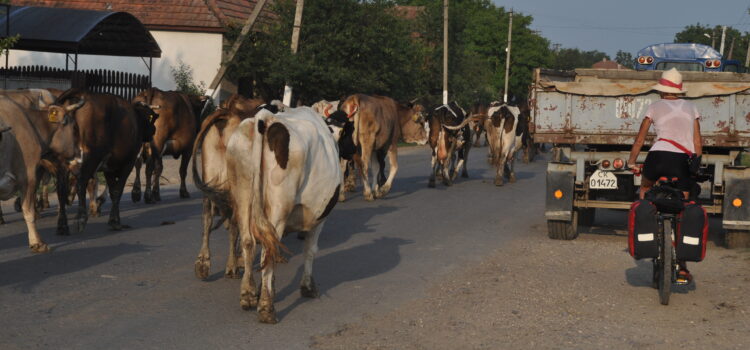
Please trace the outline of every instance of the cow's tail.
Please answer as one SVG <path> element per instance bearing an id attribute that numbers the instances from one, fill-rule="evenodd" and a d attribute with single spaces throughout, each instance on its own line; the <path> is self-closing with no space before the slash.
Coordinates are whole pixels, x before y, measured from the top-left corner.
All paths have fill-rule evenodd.
<path id="1" fill-rule="evenodd" d="M 193 178 L 195 186 L 205 194 L 217 207 L 223 218 L 231 217 L 232 213 L 231 199 L 227 190 L 219 188 L 221 184 L 206 183 L 202 177 L 198 169 L 198 162 L 194 158 L 192 169 Z M 225 120 L 226 114 L 219 112 L 207 117 L 203 124 L 201 129 L 197 136 L 196 142 L 194 143 L 193 154 L 198 155 L 197 151 L 201 149 L 206 134 L 217 122 Z M 208 155 L 201 153 L 201 158 Z"/>
<path id="2" fill-rule="evenodd" d="M 282 252 L 287 250 L 280 241 L 275 228 L 267 217 L 265 205 L 263 169 L 263 150 L 265 146 L 266 132 L 268 128 L 268 124 L 265 119 L 266 113 L 256 114 L 255 128 L 251 147 L 251 156 L 252 165 L 249 170 L 249 178 L 251 179 L 250 228 L 253 239 L 261 244 L 264 249 L 263 259 L 261 262 L 260 270 L 264 268 L 270 264 L 271 266 L 277 263 L 285 262 Z"/>

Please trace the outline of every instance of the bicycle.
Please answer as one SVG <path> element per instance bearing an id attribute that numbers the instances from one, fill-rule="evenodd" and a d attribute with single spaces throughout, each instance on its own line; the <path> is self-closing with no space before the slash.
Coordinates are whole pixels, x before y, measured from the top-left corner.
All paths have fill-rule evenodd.
<path id="1" fill-rule="evenodd" d="M 668 179 L 662 178 L 646 193 L 645 198 L 653 202 L 657 209 L 657 221 L 659 229 L 656 233 L 656 239 L 658 243 L 658 256 L 653 261 L 653 275 L 652 286 L 658 290 L 661 304 L 668 306 L 672 285 L 677 283 L 677 275 L 679 267 L 673 242 L 679 219 L 678 215 L 683 209 L 685 204 L 684 193 L 676 187 L 677 178 Z"/>

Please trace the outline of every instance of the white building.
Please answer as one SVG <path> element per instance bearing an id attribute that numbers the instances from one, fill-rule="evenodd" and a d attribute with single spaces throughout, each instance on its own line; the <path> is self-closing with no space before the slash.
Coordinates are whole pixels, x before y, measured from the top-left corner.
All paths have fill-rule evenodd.
<path id="1" fill-rule="evenodd" d="M 221 65 L 225 42 L 224 35 L 226 26 L 234 24 L 241 26 L 250 15 L 257 1 L 228 0 L 37 0 L 11 0 L 11 6 L 32 6 L 57 7 L 103 11 L 119 11 L 131 13 L 143 23 L 157 42 L 162 52 L 161 58 L 153 58 L 152 85 L 164 90 L 175 89 L 175 84 L 171 70 L 183 62 L 192 69 L 194 82 L 208 87 Z M 148 75 L 147 61 L 137 57 L 126 57 L 79 55 L 78 62 L 78 69 L 106 69 Z M 66 67 L 66 54 L 10 50 L 9 66 L 39 65 L 62 68 Z M 236 92 L 235 82 L 225 80 L 220 87 L 222 96 Z M 272 1 L 267 1 L 266 8 L 259 18 L 260 24 L 274 17 L 267 9 Z"/>

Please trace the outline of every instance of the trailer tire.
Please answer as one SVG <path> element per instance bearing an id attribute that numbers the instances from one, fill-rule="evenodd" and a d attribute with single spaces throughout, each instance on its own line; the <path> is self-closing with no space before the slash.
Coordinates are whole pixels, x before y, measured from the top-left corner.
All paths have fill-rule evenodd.
<path id="1" fill-rule="evenodd" d="M 750 248 L 750 231 L 742 230 L 727 230 L 725 234 L 725 243 L 727 248 L 731 249 L 746 248 Z"/>
<path id="2" fill-rule="evenodd" d="M 578 218 L 578 213 L 574 209 L 571 221 L 555 220 L 547 220 L 548 230 L 548 236 L 550 239 L 561 240 L 573 240 L 577 238 L 578 234 L 577 228 Z"/>

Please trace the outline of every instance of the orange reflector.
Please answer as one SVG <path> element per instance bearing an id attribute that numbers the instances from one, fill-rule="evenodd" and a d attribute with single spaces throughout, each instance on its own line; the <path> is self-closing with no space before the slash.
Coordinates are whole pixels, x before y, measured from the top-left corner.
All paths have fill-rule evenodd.
<path id="1" fill-rule="evenodd" d="M 554 197 L 557 199 L 561 199 L 563 195 L 562 191 L 560 190 L 556 190 L 554 193 Z"/>
<path id="2" fill-rule="evenodd" d="M 610 162 L 609 160 L 603 160 L 601 164 L 603 168 L 609 168 L 611 163 Z"/>
<path id="3" fill-rule="evenodd" d="M 732 202 L 732 204 L 733 206 L 738 208 L 742 206 L 742 200 L 738 198 L 735 198 Z"/>

